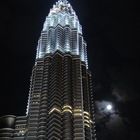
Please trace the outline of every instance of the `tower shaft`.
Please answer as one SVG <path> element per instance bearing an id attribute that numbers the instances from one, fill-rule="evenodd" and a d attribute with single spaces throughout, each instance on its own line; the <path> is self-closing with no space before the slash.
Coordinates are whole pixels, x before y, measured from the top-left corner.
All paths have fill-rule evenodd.
<path id="1" fill-rule="evenodd" d="M 14 138 L 14 140 L 96 140 L 95 135 L 94 113 L 92 85 L 91 75 L 88 69 L 87 51 L 87 47 L 86 43 L 83 38 L 82 29 L 77 16 L 69 3 L 65 0 L 59 0 L 53 7 L 50 11 L 49 15 L 47 16 L 38 42 L 36 60 L 32 72 L 29 97 L 26 117 L 17 117 Z"/>
<path id="2" fill-rule="evenodd" d="M 56 51 L 53 55 L 46 55 L 46 57 L 37 60 L 36 64 L 33 70 L 32 79 L 31 89 L 30 94 L 30 98 L 28 116 L 28 126 L 27 139 L 47 139 L 52 140 L 56 139 L 65 140 L 75 140 L 79 139 L 84 140 L 91 140 L 94 136 L 93 129 L 93 125 L 91 104 L 90 89 L 91 83 L 90 74 L 86 68 L 86 64 L 80 60 L 79 56 L 74 56 L 69 53 L 61 53 L 60 51 Z"/>

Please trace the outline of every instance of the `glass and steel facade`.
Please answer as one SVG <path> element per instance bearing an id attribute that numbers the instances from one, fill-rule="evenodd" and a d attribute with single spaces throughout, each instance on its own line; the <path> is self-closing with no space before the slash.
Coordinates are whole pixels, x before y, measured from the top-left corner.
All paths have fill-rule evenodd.
<path id="1" fill-rule="evenodd" d="M 87 45 L 83 38 L 82 29 L 77 16 L 71 5 L 69 4 L 67 0 L 59 0 L 53 7 L 50 12 L 46 18 L 38 43 L 37 48 L 37 53 L 35 63 L 32 72 L 28 102 L 26 116 L 17 117 L 15 123 L 15 131 L 13 135 L 13 140 L 80 140 L 96 140 L 95 131 L 94 110 L 91 74 L 88 69 L 87 50 Z"/>

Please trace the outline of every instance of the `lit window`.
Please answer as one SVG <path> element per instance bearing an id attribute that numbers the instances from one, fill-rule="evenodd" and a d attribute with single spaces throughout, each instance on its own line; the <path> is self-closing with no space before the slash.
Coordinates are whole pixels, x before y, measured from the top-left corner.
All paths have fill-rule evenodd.
<path id="1" fill-rule="evenodd" d="M 25 131 L 24 130 L 20 130 L 19 133 L 19 134 L 23 136 L 25 133 Z"/>

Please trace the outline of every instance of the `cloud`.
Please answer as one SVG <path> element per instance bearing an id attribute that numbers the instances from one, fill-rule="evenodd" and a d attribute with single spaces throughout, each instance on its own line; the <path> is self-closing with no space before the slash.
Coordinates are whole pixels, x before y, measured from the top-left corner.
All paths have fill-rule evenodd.
<path id="1" fill-rule="evenodd" d="M 115 87 L 112 91 L 112 95 L 116 98 L 116 100 L 120 102 L 124 102 L 124 101 L 128 100 L 129 97 L 128 96 L 125 90 L 120 89 L 116 88 Z"/>
<path id="2" fill-rule="evenodd" d="M 136 100 L 139 98 L 140 98 L 139 94 L 136 92 L 128 88 L 130 87 L 127 87 L 126 89 L 115 87 L 112 89 L 112 94 L 115 98 L 117 102 L 123 102 L 121 103 L 126 102 Z"/>
<path id="3" fill-rule="evenodd" d="M 111 104 L 110 105 L 114 106 L 113 103 L 108 101 L 97 101 L 95 102 L 96 108 L 96 115 L 95 113 L 96 118 L 96 122 L 97 122 L 101 123 L 99 122 L 104 120 L 105 122 L 104 123 L 108 122 L 109 120 L 110 122 L 110 118 L 113 113 L 114 115 L 115 109 L 114 111 L 114 107 L 110 110 L 107 110 L 106 106 L 107 108 L 107 105 Z"/>
<path id="4" fill-rule="evenodd" d="M 95 116 L 96 118 L 97 132 L 97 136 L 98 136 L 100 140 L 110 139 L 113 140 L 111 139 L 115 140 L 117 139 L 124 140 L 126 136 L 127 135 L 123 135 L 126 134 L 126 127 L 123 121 L 123 119 L 120 115 L 116 109 L 115 104 L 109 101 L 102 100 L 104 101 L 97 101 L 95 102 L 96 108 L 96 112 Z M 106 107 L 109 103 L 110 104 L 113 106 L 112 110 L 107 110 Z"/>

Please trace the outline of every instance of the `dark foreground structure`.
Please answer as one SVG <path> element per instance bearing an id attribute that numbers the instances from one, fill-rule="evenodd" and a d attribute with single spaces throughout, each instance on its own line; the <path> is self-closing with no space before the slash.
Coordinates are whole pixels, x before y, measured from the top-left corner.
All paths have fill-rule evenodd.
<path id="1" fill-rule="evenodd" d="M 0 140 L 14 140 L 12 139 L 14 136 L 14 132 L 15 122 L 16 116 L 11 115 L 7 115 L 7 116 L 0 117 Z"/>
<path id="2" fill-rule="evenodd" d="M 37 54 L 35 64 L 33 68 L 31 79 L 31 84 L 28 103 L 26 116 L 22 116 L 16 117 L 12 116 L 8 116 L 4 118 L 1 118 L 2 122 L 9 121 L 8 125 L 4 128 L 0 129 L 0 139 L 7 140 L 11 139 L 16 140 L 96 140 L 95 134 L 94 111 L 93 97 L 91 75 L 88 69 L 88 65 L 86 43 L 83 38 L 82 32 L 82 28 L 76 15 L 70 4 L 65 0 L 59 0 L 53 7 L 50 12 L 46 19 L 40 38 L 38 42 L 37 50 Z"/>

